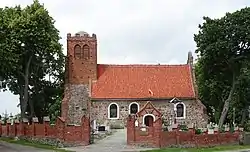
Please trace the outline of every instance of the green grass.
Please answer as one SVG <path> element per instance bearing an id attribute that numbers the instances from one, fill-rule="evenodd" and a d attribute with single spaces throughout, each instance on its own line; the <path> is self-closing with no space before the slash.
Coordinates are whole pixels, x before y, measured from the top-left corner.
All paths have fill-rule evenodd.
<path id="1" fill-rule="evenodd" d="M 54 146 L 48 145 L 47 144 L 33 143 L 28 141 L 22 140 L 17 140 L 10 138 L 8 138 L 0 137 L 0 141 L 2 141 L 10 143 L 22 145 L 27 146 L 29 146 L 42 149 L 52 150 L 56 152 L 72 152 L 74 151 L 63 150 L 65 149 L 60 149 Z"/>
<path id="2" fill-rule="evenodd" d="M 170 148 L 155 150 L 143 151 L 146 152 L 208 152 L 225 151 L 235 150 L 246 149 L 250 149 L 250 145 L 243 146 L 239 145 L 232 145 L 228 146 L 218 146 L 211 148 L 182 148 L 184 149 L 178 148 Z"/>

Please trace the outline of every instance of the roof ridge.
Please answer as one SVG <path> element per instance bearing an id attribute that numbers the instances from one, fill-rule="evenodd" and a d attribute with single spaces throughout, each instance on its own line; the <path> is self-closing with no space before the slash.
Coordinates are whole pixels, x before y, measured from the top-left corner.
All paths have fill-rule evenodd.
<path id="1" fill-rule="evenodd" d="M 170 66 L 168 67 L 173 66 L 188 66 L 188 64 L 99 64 L 97 65 L 110 66 L 122 67 L 127 66 L 163 66 L 167 67 Z"/>

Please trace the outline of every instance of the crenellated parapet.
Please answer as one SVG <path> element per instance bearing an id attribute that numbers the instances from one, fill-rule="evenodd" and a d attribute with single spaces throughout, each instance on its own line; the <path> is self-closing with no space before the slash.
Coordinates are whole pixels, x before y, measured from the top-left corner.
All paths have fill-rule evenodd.
<path id="1" fill-rule="evenodd" d="M 92 33 L 94 34 L 90 35 L 86 32 L 80 31 L 82 32 L 78 32 L 73 35 L 70 33 L 67 34 L 67 40 L 71 40 L 72 42 L 72 40 L 74 41 L 81 40 L 79 41 L 84 40 L 88 40 L 86 39 L 92 40 L 96 40 L 97 38 L 96 34 Z"/>

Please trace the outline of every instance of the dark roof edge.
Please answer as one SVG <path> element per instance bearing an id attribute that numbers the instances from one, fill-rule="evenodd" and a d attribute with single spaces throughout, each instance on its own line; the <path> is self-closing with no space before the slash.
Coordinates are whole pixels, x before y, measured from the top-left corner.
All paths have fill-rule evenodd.
<path id="1" fill-rule="evenodd" d="M 125 101 L 136 101 L 134 100 L 139 101 L 154 101 L 158 100 L 156 101 L 163 100 L 170 100 L 174 98 L 178 98 L 180 100 L 193 100 L 197 98 L 194 97 L 171 97 L 167 98 L 91 98 L 89 99 L 98 101 L 103 100 L 116 101 L 120 100 Z"/>

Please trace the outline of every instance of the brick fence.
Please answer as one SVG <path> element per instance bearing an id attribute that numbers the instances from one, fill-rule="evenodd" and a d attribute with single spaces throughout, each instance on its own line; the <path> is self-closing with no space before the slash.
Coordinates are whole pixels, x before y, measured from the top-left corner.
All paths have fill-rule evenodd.
<path id="1" fill-rule="evenodd" d="M 178 127 L 176 130 L 170 131 L 163 131 L 162 126 L 162 120 L 158 119 L 154 122 L 152 127 L 139 127 L 141 126 L 136 127 L 135 124 L 135 117 L 131 116 L 129 116 L 127 122 L 127 144 L 130 145 L 141 145 L 160 148 L 174 146 L 197 147 L 206 147 L 227 144 L 238 144 L 239 142 L 240 132 L 238 131 L 231 133 L 230 132 L 210 134 L 205 133 L 201 134 L 195 134 L 195 130 L 193 129 L 189 129 L 189 131 L 179 131 Z"/>
<path id="2" fill-rule="evenodd" d="M 31 123 L 30 125 L 27 121 L 19 122 L 17 121 L 12 124 L 9 122 L 5 125 L 0 124 L 0 136 L 5 137 L 17 137 L 34 140 L 34 139 L 39 140 L 39 139 L 44 140 L 50 140 L 50 142 L 58 143 L 59 142 L 64 145 L 88 145 L 90 142 L 90 123 L 89 118 L 83 116 L 81 120 L 81 125 L 68 125 L 66 124 L 64 119 L 60 117 L 57 118 L 56 123 L 55 125 L 50 125 L 49 123 L 49 119 L 44 119 L 44 120 L 43 124 L 39 124 L 37 119 L 33 119 L 32 125 Z"/>

